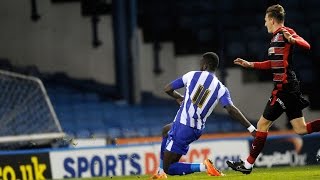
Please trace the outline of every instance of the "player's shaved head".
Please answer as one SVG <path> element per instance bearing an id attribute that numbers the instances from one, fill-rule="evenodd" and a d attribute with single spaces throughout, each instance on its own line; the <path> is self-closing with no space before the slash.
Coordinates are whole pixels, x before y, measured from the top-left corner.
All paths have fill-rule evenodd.
<path id="1" fill-rule="evenodd" d="M 202 59 L 203 63 L 202 66 L 205 66 L 204 70 L 214 71 L 218 68 L 219 62 L 219 58 L 217 54 L 213 52 L 207 52 L 202 55 Z"/>

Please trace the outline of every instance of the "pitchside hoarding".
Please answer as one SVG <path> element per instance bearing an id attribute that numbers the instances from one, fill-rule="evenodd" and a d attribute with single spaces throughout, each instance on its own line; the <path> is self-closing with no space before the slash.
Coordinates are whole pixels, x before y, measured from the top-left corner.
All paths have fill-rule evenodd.
<path id="1" fill-rule="evenodd" d="M 113 147 L 107 146 L 102 147 L 55 149 L 40 149 L 21 151 L 0 151 L 0 179 L 24 180 L 33 179 L 60 179 L 74 177 L 113 176 L 151 174 L 157 170 L 159 162 L 159 155 L 160 143 L 155 144 L 123 146 L 117 146 Z M 266 144 L 262 153 L 257 159 L 255 166 L 260 167 L 289 166 L 294 166 L 316 164 L 316 155 L 320 153 L 320 134 L 303 136 L 293 135 L 269 136 Z M 199 141 L 191 145 L 190 149 L 187 155 L 182 157 L 182 161 L 191 162 L 201 162 L 207 157 L 213 160 L 216 167 L 223 170 L 227 168 L 225 161 L 229 159 L 234 160 L 245 159 L 249 153 L 252 139 L 224 139 L 222 140 L 217 140 Z"/>
<path id="2" fill-rule="evenodd" d="M 50 156 L 52 171 L 52 176 L 54 179 L 101 176 L 118 176 L 129 175 L 152 174 L 157 170 L 159 162 L 159 155 L 160 143 L 155 144 L 131 146 L 120 146 L 111 148 L 79 149 L 50 152 Z M 238 160 L 247 156 L 249 152 L 248 149 L 249 144 L 247 140 L 218 140 L 216 141 L 200 141 L 192 144 L 187 155 L 182 157 L 182 161 L 191 162 L 201 162 L 206 158 L 212 159 L 218 169 L 223 169 L 227 168 L 225 161 L 228 159 Z"/>
<path id="3" fill-rule="evenodd" d="M 299 166 L 306 165 L 317 164 L 316 159 L 316 155 L 320 153 L 320 138 L 319 134 L 314 134 L 310 135 L 302 136 L 297 135 L 279 136 L 268 137 L 266 143 L 262 152 L 257 159 L 255 163 L 255 167 L 262 167 L 285 166 Z"/>
<path id="4" fill-rule="evenodd" d="M 29 180 L 34 179 L 38 180 L 43 179 L 52 179 L 51 173 L 51 169 L 49 161 L 49 153 L 36 153 L 32 154 L 14 154 L 0 155 L 0 179 L 7 180 L 5 179 L 12 180 Z"/>

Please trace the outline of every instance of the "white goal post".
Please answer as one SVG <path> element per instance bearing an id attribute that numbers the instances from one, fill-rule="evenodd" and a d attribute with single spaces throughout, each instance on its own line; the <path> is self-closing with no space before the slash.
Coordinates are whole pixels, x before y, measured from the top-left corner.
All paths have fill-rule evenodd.
<path id="1" fill-rule="evenodd" d="M 30 142 L 30 141 L 35 142 L 39 141 L 42 142 L 50 142 L 50 141 L 63 138 L 65 135 L 62 130 L 61 126 L 57 117 L 42 81 L 38 78 L 32 76 L 28 76 L 8 71 L 0 70 L 0 146 L 8 144 L 16 143 L 22 146 Z"/>

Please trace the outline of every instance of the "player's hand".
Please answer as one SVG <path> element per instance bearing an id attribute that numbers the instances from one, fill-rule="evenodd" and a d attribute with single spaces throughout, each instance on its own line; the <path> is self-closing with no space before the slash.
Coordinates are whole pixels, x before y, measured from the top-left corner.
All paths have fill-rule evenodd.
<path id="1" fill-rule="evenodd" d="M 253 63 L 251 62 L 249 62 L 243 59 L 239 58 L 238 58 L 234 60 L 234 64 L 236 64 L 246 68 L 253 68 Z"/>
<path id="2" fill-rule="evenodd" d="M 293 44 L 295 41 L 295 40 L 290 32 L 289 33 L 286 29 L 282 29 L 283 34 L 286 39 L 288 40 L 288 42 Z"/>
<path id="3" fill-rule="evenodd" d="M 255 139 L 256 135 L 256 131 L 255 129 L 252 133 L 251 131 L 251 134 Z"/>

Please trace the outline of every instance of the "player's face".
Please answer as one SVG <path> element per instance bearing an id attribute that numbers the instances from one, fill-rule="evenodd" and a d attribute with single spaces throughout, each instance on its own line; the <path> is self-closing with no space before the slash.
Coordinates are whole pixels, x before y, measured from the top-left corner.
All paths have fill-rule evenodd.
<path id="1" fill-rule="evenodd" d="M 267 29 L 268 33 L 273 33 L 273 19 L 267 16 L 269 15 L 267 13 L 265 16 L 265 26 Z"/>

